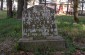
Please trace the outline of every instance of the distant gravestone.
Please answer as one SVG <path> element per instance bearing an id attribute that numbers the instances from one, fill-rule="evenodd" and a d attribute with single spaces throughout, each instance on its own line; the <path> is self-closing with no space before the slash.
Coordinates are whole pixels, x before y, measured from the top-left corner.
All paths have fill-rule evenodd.
<path id="1" fill-rule="evenodd" d="M 53 41 L 54 44 L 51 45 L 56 45 L 54 46 L 58 45 L 57 48 L 60 47 L 59 44 L 61 45 L 61 49 L 63 45 L 64 47 L 64 41 L 62 37 L 58 36 L 57 28 L 55 24 L 55 18 L 54 17 L 55 13 L 54 9 L 48 7 L 43 5 L 37 5 L 35 6 L 34 6 L 28 9 L 23 12 L 22 21 L 22 37 L 19 42 L 21 43 L 19 44 L 23 47 L 24 45 L 25 47 L 28 46 L 30 47 L 27 49 L 32 48 L 29 46 L 33 45 L 34 42 L 34 45 L 38 45 L 36 46 L 40 45 L 39 46 L 43 44 L 41 44 L 43 41 L 44 45 L 48 46 L 45 44 L 50 43 L 50 45 Z M 26 43 L 26 45 L 24 44 L 22 43 Z M 58 44 L 55 43 L 59 42 L 58 43 Z M 49 44 L 48 45 L 49 47 Z"/>

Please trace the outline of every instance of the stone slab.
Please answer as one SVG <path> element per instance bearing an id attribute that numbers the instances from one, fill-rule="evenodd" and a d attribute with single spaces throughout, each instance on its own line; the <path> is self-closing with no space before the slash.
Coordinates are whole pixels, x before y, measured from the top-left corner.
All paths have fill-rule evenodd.
<path id="1" fill-rule="evenodd" d="M 19 40 L 19 43 L 20 49 L 30 51 L 36 51 L 36 49 L 40 49 L 44 48 L 44 51 L 46 47 L 47 48 L 53 50 L 64 50 L 66 48 L 65 45 L 65 40 L 63 39 L 53 39 L 41 40 L 31 40 L 22 38 L 22 39 Z"/>

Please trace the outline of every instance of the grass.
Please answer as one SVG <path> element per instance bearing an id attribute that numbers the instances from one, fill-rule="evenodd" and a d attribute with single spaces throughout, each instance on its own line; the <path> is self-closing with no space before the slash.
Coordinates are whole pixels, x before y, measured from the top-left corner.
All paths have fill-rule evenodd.
<path id="1" fill-rule="evenodd" d="M 79 17 L 80 22 L 77 24 L 75 24 L 73 17 L 74 16 L 57 16 L 55 20 L 56 24 L 58 28 L 58 31 L 59 35 L 63 36 L 65 39 L 67 43 L 67 47 L 69 51 L 67 52 L 73 52 L 77 49 L 76 48 L 73 43 L 74 41 L 84 43 L 85 41 L 84 42 L 85 38 L 85 33 L 84 35 L 85 31 L 85 18 L 83 17 Z M 6 41 L 5 40 L 10 38 L 15 39 L 16 39 L 16 41 L 20 40 L 18 39 L 21 38 L 21 29 L 22 31 L 21 26 L 21 21 L 13 18 L 7 19 L 6 17 L 6 13 L 4 10 L 2 14 L 2 11 L 0 11 L 0 42 Z"/>
<path id="2" fill-rule="evenodd" d="M 77 47 L 78 49 L 79 47 L 74 45 L 73 43 L 76 42 L 78 42 L 78 44 L 82 43 L 85 44 L 85 33 L 84 35 L 85 31 L 85 18 L 83 17 L 79 17 L 80 22 L 77 24 L 75 24 L 73 17 L 74 16 L 57 16 L 56 18 L 56 22 L 58 29 L 59 35 L 60 35 L 65 38 L 67 45 L 68 50 L 67 53 L 68 51 L 71 55 L 71 53 L 76 51 Z"/>
<path id="3" fill-rule="evenodd" d="M 1 42 L 8 38 L 14 38 L 19 39 L 21 36 L 21 21 L 16 19 L 11 19 L 13 18 L 9 19 L 0 19 L 0 42 Z"/>
<path id="4" fill-rule="evenodd" d="M 7 12 L 5 11 L 0 11 L 0 19 L 6 18 L 7 14 Z"/>
<path id="5" fill-rule="evenodd" d="M 85 32 L 85 18 L 83 18 L 81 17 L 79 18 L 80 21 L 79 24 L 76 24 L 74 22 L 73 16 L 59 16 L 56 18 L 56 21 L 57 21 L 57 26 L 58 26 L 58 29 L 60 34 L 61 33 L 64 34 L 65 33 L 68 34 L 68 36 L 71 36 L 72 37 L 72 34 L 73 36 L 78 37 L 78 36 L 80 37 L 82 35 L 83 37 L 84 37 L 85 35 L 84 35 L 84 32 Z M 67 33 L 66 32 L 67 32 Z M 82 34 L 83 34 L 83 35 Z M 84 35 L 84 36 L 83 36 Z"/>

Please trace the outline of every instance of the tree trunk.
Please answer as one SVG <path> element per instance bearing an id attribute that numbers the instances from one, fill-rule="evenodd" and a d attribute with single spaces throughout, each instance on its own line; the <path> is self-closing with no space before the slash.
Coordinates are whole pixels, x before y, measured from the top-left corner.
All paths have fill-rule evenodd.
<path id="1" fill-rule="evenodd" d="M 22 13 L 24 4 L 24 0 L 18 0 L 18 7 L 17 14 L 17 18 L 20 19 L 22 18 Z"/>
<path id="2" fill-rule="evenodd" d="M 66 16 L 69 12 L 68 13 L 69 5 L 69 0 L 66 1 L 68 1 L 67 4 L 67 9 Z"/>
<path id="3" fill-rule="evenodd" d="M 35 0 L 33 0 L 33 7 L 35 4 Z"/>
<path id="4" fill-rule="evenodd" d="M 79 22 L 78 15 L 78 0 L 74 0 L 74 20 L 77 24 Z"/>
<path id="5" fill-rule="evenodd" d="M 27 9 L 27 0 L 24 0 L 24 9 Z"/>
<path id="6" fill-rule="evenodd" d="M 1 0 L 1 10 L 3 10 L 3 0 Z"/>
<path id="7" fill-rule="evenodd" d="M 12 0 L 7 0 L 7 16 L 8 18 L 12 18 L 13 17 L 12 6 Z"/>
<path id="8" fill-rule="evenodd" d="M 81 14 L 83 14 L 83 10 L 85 9 L 83 9 L 84 5 L 84 2 L 82 2 L 82 10 Z M 81 0 L 83 1 L 85 0 Z"/>

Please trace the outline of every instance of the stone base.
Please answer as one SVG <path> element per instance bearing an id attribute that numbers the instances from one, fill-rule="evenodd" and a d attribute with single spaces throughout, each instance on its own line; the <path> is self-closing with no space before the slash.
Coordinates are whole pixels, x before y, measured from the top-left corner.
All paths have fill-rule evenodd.
<path id="1" fill-rule="evenodd" d="M 20 46 L 20 49 L 25 50 L 25 51 L 36 51 L 38 50 L 41 49 L 43 52 L 44 50 L 48 50 L 49 51 L 49 50 L 52 50 L 53 51 L 53 50 L 65 50 L 65 42 L 64 39 L 61 39 L 60 38 L 59 39 L 58 38 L 57 39 L 55 37 L 51 37 L 46 39 L 46 40 L 30 40 L 26 38 L 23 38 L 19 40 L 19 46 Z M 43 49 L 43 50 L 42 49 Z"/>

